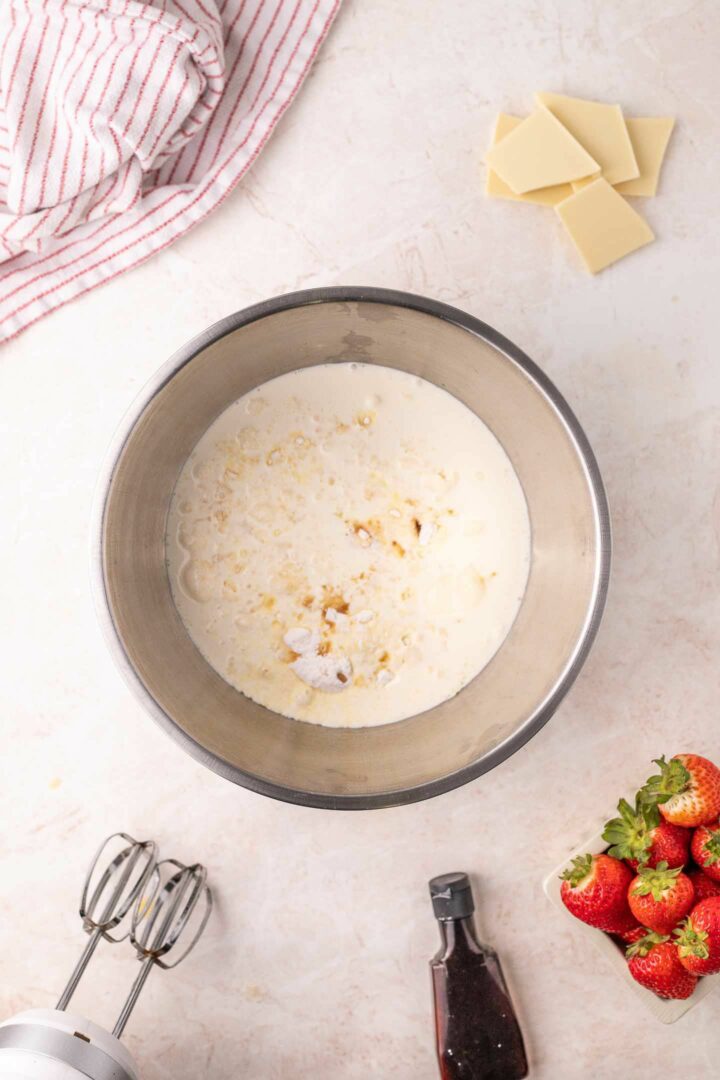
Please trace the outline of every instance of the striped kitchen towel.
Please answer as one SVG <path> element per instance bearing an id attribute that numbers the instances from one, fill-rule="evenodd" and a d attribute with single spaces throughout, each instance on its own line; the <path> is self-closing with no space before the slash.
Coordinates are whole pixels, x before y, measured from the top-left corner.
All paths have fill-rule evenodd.
<path id="1" fill-rule="evenodd" d="M 178 237 L 219 204 L 252 164 L 304 80 L 341 0 L 0 0 L 0 341 L 7 340 L 50 311 L 140 263 Z"/>

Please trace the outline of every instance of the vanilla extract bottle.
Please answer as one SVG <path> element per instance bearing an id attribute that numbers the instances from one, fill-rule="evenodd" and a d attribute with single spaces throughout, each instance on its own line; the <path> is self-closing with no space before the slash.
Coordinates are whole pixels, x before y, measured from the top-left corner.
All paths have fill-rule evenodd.
<path id="1" fill-rule="evenodd" d="M 434 999 L 438 1061 L 442 1080 L 520 1080 L 528 1075 L 528 1064 L 522 1035 L 496 952 L 478 941 L 473 915 L 474 903 L 471 884 L 465 873 L 450 873 L 432 879 L 429 884 L 434 913 L 441 933 L 441 948 L 431 963 Z"/>

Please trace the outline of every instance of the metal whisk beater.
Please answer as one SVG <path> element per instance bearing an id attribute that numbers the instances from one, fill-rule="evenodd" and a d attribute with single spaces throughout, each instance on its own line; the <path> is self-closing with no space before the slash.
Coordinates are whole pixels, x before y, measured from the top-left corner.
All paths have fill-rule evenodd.
<path id="1" fill-rule="evenodd" d="M 138 899 L 133 916 L 130 939 L 142 964 L 113 1030 L 113 1035 L 119 1039 L 154 964 L 164 969 L 176 967 L 195 946 L 205 927 L 212 911 L 212 894 L 206 883 L 207 873 L 201 864 L 186 866 L 172 858 L 159 863 L 155 869 L 153 887 L 149 896 L 141 895 Z M 177 955 L 176 948 L 182 935 L 187 938 L 187 943 Z M 166 959 L 172 951 L 172 960 Z"/>
<path id="2" fill-rule="evenodd" d="M 119 927 L 144 893 L 157 868 L 157 847 L 153 841 L 137 841 L 125 833 L 119 832 L 111 835 L 101 844 L 92 861 L 83 888 L 79 911 L 84 928 L 90 937 L 72 974 L 57 1003 L 57 1010 L 66 1009 L 101 939 L 116 943 L 125 939 L 131 931 L 130 927 L 116 937 L 110 932 Z M 113 855 L 115 847 L 121 848 Z M 103 856 L 110 861 L 103 862 Z"/>
<path id="3" fill-rule="evenodd" d="M 200 863 L 186 866 L 172 858 L 157 862 L 157 846 L 154 841 L 136 841 L 126 833 L 116 833 L 108 837 L 100 846 L 90 866 L 82 892 L 80 912 L 84 927 L 90 938 L 58 1002 L 57 1010 L 65 1010 L 102 937 L 116 944 L 129 938 L 143 964 L 112 1032 L 115 1037 L 120 1037 L 153 965 L 167 969 L 177 966 L 193 948 L 204 929 L 212 911 L 212 895 L 206 883 L 207 871 Z M 115 855 L 112 850 L 119 840 L 125 844 Z M 182 935 L 185 945 L 177 955 L 177 945 Z M 112 934 L 124 921 L 127 925 L 123 932 Z M 172 950 L 172 960 L 166 959 Z"/>
<path id="4" fill-rule="evenodd" d="M 0 1078 L 6 1080 L 140 1080 L 137 1067 L 127 1048 L 119 1040 L 152 967 L 174 968 L 193 948 L 204 929 L 212 910 L 212 896 L 206 882 L 206 869 L 197 863 L 188 867 L 173 859 L 157 862 L 157 849 L 154 841 L 137 841 L 126 833 L 115 833 L 102 843 L 92 862 L 81 893 L 80 914 L 89 939 L 55 1009 L 30 1009 L 0 1022 Z M 65 1011 L 102 937 L 117 944 L 129 937 L 142 964 L 121 1011 L 112 1034 L 89 1019 Z"/>

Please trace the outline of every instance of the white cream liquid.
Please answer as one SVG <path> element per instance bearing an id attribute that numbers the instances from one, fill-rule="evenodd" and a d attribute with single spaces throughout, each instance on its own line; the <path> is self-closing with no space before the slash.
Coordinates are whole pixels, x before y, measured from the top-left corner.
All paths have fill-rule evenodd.
<path id="1" fill-rule="evenodd" d="M 523 491 L 506 453 L 487 427 L 460 401 L 427 381 L 398 370 L 368 364 L 340 363 L 306 368 L 271 380 L 239 399 L 216 419 L 193 450 L 178 480 L 169 515 L 167 542 L 168 569 L 175 603 L 188 632 L 205 658 L 229 683 L 260 704 L 289 717 L 332 726 L 380 725 L 420 713 L 455 695 L 488 663 L 511 629 L 526 586 L 530 554 L 530 528 Z"/>

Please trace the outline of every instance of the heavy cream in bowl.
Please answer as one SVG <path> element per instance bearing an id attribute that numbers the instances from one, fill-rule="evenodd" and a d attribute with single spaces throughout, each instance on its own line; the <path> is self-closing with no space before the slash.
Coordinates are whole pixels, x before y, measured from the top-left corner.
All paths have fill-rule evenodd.
<path id="1" fill-rule="evenodd" d="M 433 384 L 406 372 L 373 364 L 337 363 L 304 368 L 266 382 L 232 404 L 209 427 L 188 458 L 176 485 L 168 517 L 167 562 L 174 601 L 186 629 L 205 659 L 226 681 L 259 704 L 290 718 L 331 726 L 359 727 L 390 723 L 426 711 L 455 695 L 486 666 L 506 637 L 519 610 L 527 581 L 532 540 L 524 493 L 509 458 L 487 426 L 459 400 Z"/>

